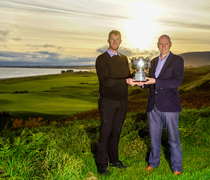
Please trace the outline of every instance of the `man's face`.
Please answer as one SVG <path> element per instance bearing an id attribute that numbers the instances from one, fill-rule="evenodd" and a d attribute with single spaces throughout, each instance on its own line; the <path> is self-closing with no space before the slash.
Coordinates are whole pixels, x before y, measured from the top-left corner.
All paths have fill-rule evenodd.
<path id="1" fill-rule="evenodd" d="M 168 38 L 163 36 L 163 37 L 160 38 L 158 43 L 158 47 L 160 52 L 162 55 L 167 55 L 170 51 L 170 47 L 171 49 L 172 44 L 169 40 Z"/>
<path id="2" fill-rule="evenodd" d="M 119 33 L 118 35 L 112 34 L 111 34 L 108 40 L 110 50 L 114 51 L 118 51 L 118 49 L 121 43 L 121 39 Z"/>

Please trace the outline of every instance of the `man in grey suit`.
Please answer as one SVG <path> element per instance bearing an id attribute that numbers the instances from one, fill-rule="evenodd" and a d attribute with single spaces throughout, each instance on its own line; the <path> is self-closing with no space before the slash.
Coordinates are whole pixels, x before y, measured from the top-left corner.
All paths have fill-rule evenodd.
<path id="1" fill-rule="evenodd" d="M 146 109 L 147 113 L 151 144 L 151 149 L 149 157 L 148 166 L 146 169 L 148 171 L 159 166 L 160 162 L 161 143 L 161 139 L 163 127 L 165 125 L 168 135 L 168 142 L 170 146 L 171 160 L 171 167 L 174 174 L 180 175 L 182 168 L 182 155 L 180 142 L 179 137 L 179 130 L 178 126 L 179 116 L 179 112 L 182 110 L 179 98 L 178 88 L 181 84 L 183 78 L 184 72 L 184 61 L 182 57 L 173 54 L 170 50 L 172 43 L 168 35 L 162 35 L 159 39 L 157 44 L 160 52 L 160 56 L 155 58 L 151 62 L 151 67 L 149 71 L 149 77 L 146 82 L 139 82 L 138 85 L 150 89 L 148 97 L 147 107 Z"/>

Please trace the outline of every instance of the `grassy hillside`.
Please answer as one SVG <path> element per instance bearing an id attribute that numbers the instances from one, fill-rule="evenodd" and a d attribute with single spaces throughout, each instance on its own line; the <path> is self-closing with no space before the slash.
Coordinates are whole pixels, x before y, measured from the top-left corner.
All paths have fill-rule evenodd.
<path id="1" fill-rule="evenodd" d="M 66 125 L 58 128 L 55 124 L 33 128 L 22 128 L 15 131 L 6 130 L 0 133 L 0 178 L 7 179 L 43 179 L 50 180 L 54 179 L 65 180 L 84 180 L 82 179 L 103 180 L 107 179 L 116 180 L 140 180 L 147 179 L 160 180 L 164 179 L 201 180 L 206 180 L 210 179 L 210 153 L 209 149 L 210 137 L 209 122 L 210 111 L 209 107 L 198 110 L 185 110 L 180 113 L 180 138 L 182 147 L 183 159 L 183 173 L 178 177 L 172 174 L 170 166 L 170 157 L 167 136 L 165 128 L 163 132 L 161 155 L 161 163 L 159 167 L 149 172 L 144 170 L 147 165 L 147 161 L 150 144 L 146 115 L 144 111 L 139 111 L 135 113 L 129 113 L 126 118 L 122 131 L 119 147 L 119 153 L 120 159 L 126 164 L 130 166 L 125 169 L 114 169 L 107 167 L 112 174 L 108 177 L 98 175 L 95 162 L 96 154 L 97 142 L 99 135 L 99 128 L 100 122 L 99 118 L 93 119 L 72 121 Z"/>
<path id="2" fill-rule="evenodd" d="M 4 80 L 0 81 L 0 112 L 8 112 L 13 117 L 23 118 L 36 117 L 40 116 L 47 120 L 48 119 L 57 119 L 66 117 L 71 116 L 77 112 L 80 112 L 96 108 L 97 97 L 94 93 L 98 91 L 98 83 L 97 77 L 95 73 L 87 72 L 82 72 L 78 73 L 72 73 L 56 75 L 52 75 L 35 77 L 22 78 L 18 79 Z"/>
<path id="3" fill-rule="evenodd" d="M 210 65 L 210 51 L 205 51 L 207 52 L 189 52 L 180 54 L 181 57 L 183 57 L 185 64 L 185 66 L 194 66 L 192 67 L 201 66 Z"/>
<path id="4" fill-rule="evenodd" d="M 148 154 L 150 149 L 150 141 L 146 114 L 145 109 L 148 90 L 142 90 L 138 87 L 129 87 L 129 102 L 128 111 L 122 131 L 119 147 L 119 153 L 120 159 L 126 164 L 130 166 L 125 169 L 113 169 L 108 167 L 111 173 L 108 177 L 98 175 L 95 162 L 96 158 L 96 151 L 99 134 L 100 124 L 99 113 L 97 109 L 97 99 L 98 83 L 97 76 L 93 73 L 74 73 L 58 75 L 16 79 L 10 80 L 0 81 L 1 88 L 0 91 L 1 122 L 3 118 L 18 117 L 14 121 L 13 128 L 7 129 L 0 132 L 0 179 L 44 179 L 49 180 L 56 179 L 63 180 L 76 179 L 103 180 L 107 179 L 112 180 L 139 180 L 147 179 L 160 180 L 164 179 L 197 180 L 210 180 L 210 153 L 209 149 L 210 137 L 210 92 L 210 76 L 209 78 L 210 66 L 200 68 L 189 68 L 185 69 L 185 74 L 182 86 L 180 88 L 180 94 L 183 110 L 180 114 L 179 128 L 183 157 L 183 173 L 178 177 L 173 175 L 170 166 L 170 154 L 168 145 L 167 134 L 164 128 L 163 132 L 161 154 L 161 163 L 159 167 L 149 172 L 144 170 L 147 165 Z M 53 120 L 48 123 L 43 125 L 39 117 L 40 115 L 46 123 L 46 119 Z M 20 118 L 26 118 L 24 123 Z"/>
<path id="5" fill-rule="evenodd" d="M 0 117 L 1 128 L 5 125 L 4 123 L 12 118 L 21 118 L 27 121 L 30 117 L 35 118 L 42 117 L 44 121 L 66 120 L 67 119 L 73 120 L 74 119 L 94 118 L 99 116 L 99 112 L 97 109 L 98 87 L 98 83 L 97 74 L 90 72 L 81 72 L 77 73 L 72 73 L 25 78 L 5 80 L 0 81 Z M 209 84 L 210 80 L 210 66 L 202 66 L 204 67 L 189 68 L 191 67 L 185 68 L 184 78 L 181 87 L 179 88 L 180 92 L 180 97 L 183 108 L 191 108 L 210 107 L 210 101 Z M 128 112 L 135 112 L 139 110 L 145 110 L 146 106 L 148 90 L 142 90 L 136 86 L 133 87 L 129 86 L 129 99 Z"/>

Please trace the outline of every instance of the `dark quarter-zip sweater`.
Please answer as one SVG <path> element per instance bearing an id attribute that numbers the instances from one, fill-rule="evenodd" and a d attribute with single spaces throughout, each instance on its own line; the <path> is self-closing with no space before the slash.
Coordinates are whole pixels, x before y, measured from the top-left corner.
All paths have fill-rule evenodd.
<path id="1" fill-rule="evenodd" d="M 128 60 L 126 56 L 121 54 L 121 56 L 115 56 L 111 57 L 107 52 L 104 52 L 104 53 L 98 56 L 96 60 L 96 64 L 95 65 L 99 80 L 99 90 L 100 96 L 110 99 L 121 101 L 127 100 L 128 98 L 128 85 L 125 79 L 131 77 L 128 62 Z"/>

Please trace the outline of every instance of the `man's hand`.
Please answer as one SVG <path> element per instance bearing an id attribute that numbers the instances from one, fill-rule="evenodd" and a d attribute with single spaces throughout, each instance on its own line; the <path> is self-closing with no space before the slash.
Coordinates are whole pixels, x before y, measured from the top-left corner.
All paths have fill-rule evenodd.
<path id="1" fill-rule="evenodd" d="M 132 86 L 136 85 L 137 83 L 135 79 L 129 78 L 127 79 L 126 80 L 127 84 L 131 85 Z"/>
<path id="2" fill-rule="evenodd" d="M 141 86 L 145 84 L 145 82 L 138 81 L 137 83 L 136 81 L 136 85 Z"/>
<path id="3" fill-rule="evenodd" d="M 155 84 L 156 83 L 156 79 L 154 78 L 150 78 L 146 77 L 146 82 L 143 83 L 146 84 Z"/>

